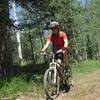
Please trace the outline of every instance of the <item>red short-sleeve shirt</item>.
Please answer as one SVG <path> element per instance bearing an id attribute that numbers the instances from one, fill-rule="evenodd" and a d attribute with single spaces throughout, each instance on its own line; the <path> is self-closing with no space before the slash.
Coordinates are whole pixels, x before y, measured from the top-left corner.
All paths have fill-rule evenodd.
<path id="1" fill-rule="evenodd" d="M 66 33 L 64 32 L 59 32 L 59 34 L 57 34 L 59 35 L 51 34 L 48 36 L 48 40 L 54 43 L 56 47 L 56 49 L 60 49 L 63 48 L 64 44 L 64 39 L 68 39 Z"/>

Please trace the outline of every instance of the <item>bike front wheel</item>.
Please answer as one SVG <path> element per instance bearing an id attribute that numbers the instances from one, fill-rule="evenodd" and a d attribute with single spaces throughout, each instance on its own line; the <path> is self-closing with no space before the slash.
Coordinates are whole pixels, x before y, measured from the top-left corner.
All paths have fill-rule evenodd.
<path id="1" fill-rule="evenodd" d="M 57 72 L 55 77 L 54 74 L 55 76 L 55 72 L 54 68 L 49 68 L 51 69 L 47 69 L 44 75 L 44 86 L 45 92 L 48 97 L 52 99 L 56 98 L 59 94 L 59 77 Z"/>

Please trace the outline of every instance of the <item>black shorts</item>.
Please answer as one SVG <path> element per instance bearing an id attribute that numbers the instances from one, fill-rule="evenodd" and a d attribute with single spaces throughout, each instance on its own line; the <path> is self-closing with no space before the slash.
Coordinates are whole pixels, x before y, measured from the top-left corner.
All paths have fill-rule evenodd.
<path id="1" fill-rule="evenodd" d="M 63 52 L 60 52 L 55 54 L 55 58 L 56 60 L 61 59 L 63 61 L 64 56 Z"/>

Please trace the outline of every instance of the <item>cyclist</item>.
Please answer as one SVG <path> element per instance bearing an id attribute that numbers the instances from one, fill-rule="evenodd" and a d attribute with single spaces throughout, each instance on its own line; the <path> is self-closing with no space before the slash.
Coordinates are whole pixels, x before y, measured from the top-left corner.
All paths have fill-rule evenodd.
<path id="1" fill-rule="evenodd" d="M 50 23 L 50 27 L 52 31 L 52 34 L 48 35 L 48 37 L 47 41 L 42 50 L 43 53 L 48 47 L 51 42 L 53 43 L 53 52 L 56 52 L 56 55 L 55 56 L 57 60 L 61 63 L 64 62 L 62 63 L 67 63 L 68 53 L 69 52 L 65 51 L 67 47 L 68 49 L 68 38 L 65 32 L 61 31 L 60 30 L 60 26 L 58 22 L 54 21 Z"/>

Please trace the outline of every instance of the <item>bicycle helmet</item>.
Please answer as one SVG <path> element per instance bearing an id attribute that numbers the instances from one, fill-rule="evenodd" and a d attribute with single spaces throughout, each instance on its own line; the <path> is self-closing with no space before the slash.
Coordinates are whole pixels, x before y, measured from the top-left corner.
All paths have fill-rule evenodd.
<path id="1" fill-rule="evenodd" d="M 55 21 L 51 22 L 50 23 L 50 28 L 58 27 L 59 29 L 59 23 Z"/>

